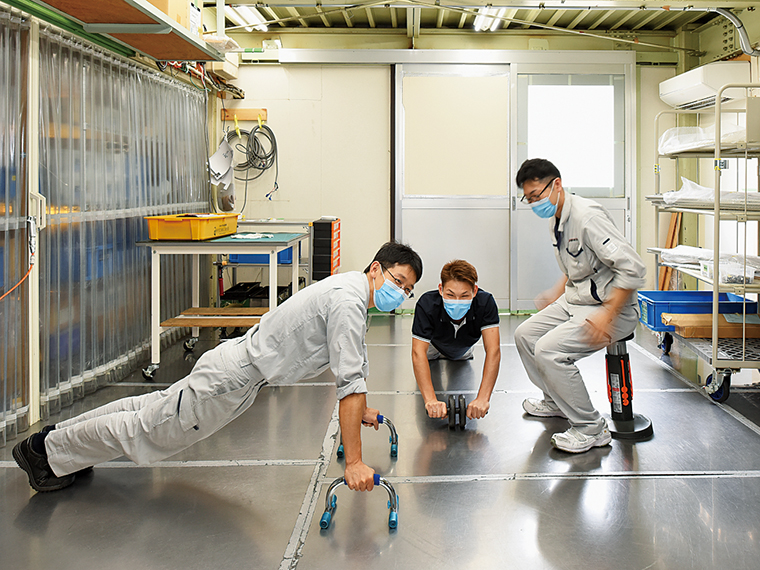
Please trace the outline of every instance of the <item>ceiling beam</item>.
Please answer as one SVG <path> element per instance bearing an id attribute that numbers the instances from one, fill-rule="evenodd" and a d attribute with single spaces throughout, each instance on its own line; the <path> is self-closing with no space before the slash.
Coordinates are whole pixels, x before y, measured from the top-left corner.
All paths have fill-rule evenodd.
<path id="1" fill-rule="evenodd" d="M 608 29 L 613 30 L 614 30 L 618 28 L 624 23 L 637 14 L 637 11 L 631 11 L 627 13 L 620 19 L 611 27 Z"/>
<path id="2" fill-rule="evenodd" d="M 540 9 L 533 9 L 535 10 L 531 10 L 526 18 L 526 24 L 525 24 L 521 27 L 525 29 L 527 28 L 531 28 L 530 23 L 534 22 L 541 11 Z"/>
<path id="3" fill-rule="evenodd" d="M 592 11 L 590 10 L 584 10 L 577 16 L 575 17 L 567 27 L 569 29 L 573 29 Z"/>
<path id="4" fill-rule="evenodd" d="M 548 26 L 554 26 L 559 19 L 560 19 L 564 12 L 563 10 L 556 10 L 554 14 L 552 16 L 547 23 Z"/>
<path id="5" fill-rule="evenodd" d="M 675 20 L 683 15 L 682 13 L 675 13 L 664 19 L 653 28 L 655 30 L 659 30 L 666 26 Z"/>
<path id="6" fill-rule="evenodd" d="M 325 27 L 330 28 L 331 26 L 330 22 L 326 15 L 325 15 L 322 7 L 321 4 L 317 4 L 316 9 L 320 16 L 320 18 L 325 26 Z"/>
<path id="7" fill-rule="evenodd" d="M 614 10 L 608 10 L 601 16 L 591 24 L 588 29 L 591 30 L 595 29 L 608 18 L 614 13 Z"/>
<path id="8" fill-rule="evenodd" d="M 297 8 L 293 7 L 288 7 L 287 9 L 291 16 L 296 17 L 301 25 L 304 27 L 309 27 L 309 25 L 307 21 L 303 18 L 301 16 Z"/>
<path id="9" fill-rule="evenodd" d="M 366 13 L 369 25 L 372 29 L 376 27 L 376 25 L 373 14 L 372 13 L 372 9 L 370 8 L 365 8 L 365 13 Z"/>
<path id="10" fill-rule="evenodd" d="M 661 14 L 658 12 L 652 12 L 651 14 L 646 17 L 640 22 L 633 27 L 632 30 L 636 30 L 642 27 L 647 24 L 651 21 L 659 16 Z"/>

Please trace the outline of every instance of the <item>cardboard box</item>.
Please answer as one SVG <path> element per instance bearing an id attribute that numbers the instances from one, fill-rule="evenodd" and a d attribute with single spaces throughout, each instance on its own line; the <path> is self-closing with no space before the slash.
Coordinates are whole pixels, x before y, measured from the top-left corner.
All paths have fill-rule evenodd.
<path id="1" fill-rule="evenodd" d="M 211 63 L 206 65 L 208 70 L 223 78 L 228 80 L 233 79 L 237 79 L 238 75 L 239 61 L 239 53 L 227 53 L 225 56 L 225 60 L 221 62 L 209 62 Z"/>
<path id="2" fill-rule="evenodd" d="M 674 327 L 674 332 L 680 336 L 687 338 L 712 338 L 712 314 L 674 314 L 662 313 L 661 317 L 663 324 Z M 721 313 L 718 322 L 718 338 L 760 338 L 760 325 L 754 324 L 729 323 Z"/>
<path id="3" fill-rule="evenodd" d="M 153 5 L 185 28 L 189 29 L 190 0 L 147 0 Z"/>

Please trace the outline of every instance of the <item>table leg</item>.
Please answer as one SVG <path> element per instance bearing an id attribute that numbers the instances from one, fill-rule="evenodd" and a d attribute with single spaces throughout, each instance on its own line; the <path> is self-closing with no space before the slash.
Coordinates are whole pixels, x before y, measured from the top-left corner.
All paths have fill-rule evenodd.
<path id="1" fill-rule="evenodd" d="M 277 268 L 277 250 L 271 250 L 269 260 L 269 311 L 273 310 L 277 305 L 277 285 L 278 281 Z"/>
<path id="2" fill-rule="evenodd" d="M 200 278 L 200 271 L 199 254 L 192 254 L 192 307 L 200 307 L 200 286 L 199 282 Z M 199 338 L 199 327 L 192 327 L 191 333 L 193 338 Z"/>
<path id="3" fill-rule="evenodd" d="M 151 263 L 151 363 L 157 366 L 160 362 L 160 265 L 160 255 L 156 250 L 152 250 Z"/>
<path id="4" fill-rule="evenodd" d="M 292 277 L 291 294 L 294 295 L 298 292 L 300 255 L 300 242 L 294 245 L 292 251 Z"/>

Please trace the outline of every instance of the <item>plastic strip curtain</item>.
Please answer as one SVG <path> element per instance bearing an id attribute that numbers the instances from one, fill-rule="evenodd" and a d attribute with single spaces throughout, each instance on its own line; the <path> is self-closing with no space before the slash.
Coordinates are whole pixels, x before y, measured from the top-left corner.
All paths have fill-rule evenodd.
<path id="1" fill-rule="evenodd" d="M 6 12 L 0 12 L 0 112 L 0 296 L 15 286 L 27 272 L 28 262 L 26 219 L 26 189 L 23 159 L 26 153 L 23 144 L 26 113 L 26 100 L 24 88 L 27 65 L 27 26 L 16 17 Z M 28 300 L 27 286 L 21 285 L 0 302 L 0 326 L 3 332 L 0 347 L 0 446 L 16 436 L 17 431 L 24 431 L 28 425 L 28 366 L 26 349 L 28 334 L 27 314 Z"/>
<path id="2" fill-rule="evenodd" d="M 150 280 L 149 249 L 135 244 L 148 238 L 144 216 L 204 210 L 207 206 L 206 172 L 206 94 L 49 27 L 40 31 L 40 190 L 48 199 L 48 225 L 40 237 L 41 393 L 43 419 L 103 385 L 118 381 L 144 363 L 149 348 Z M 191 304 L 189 288 L 191 267 L 189 256 L 172 256 L 162 263 L 162 320 L 176 315 Z M 165 343 L 176 341 L 184 331 L 174 328 L 162 338 Z"/>

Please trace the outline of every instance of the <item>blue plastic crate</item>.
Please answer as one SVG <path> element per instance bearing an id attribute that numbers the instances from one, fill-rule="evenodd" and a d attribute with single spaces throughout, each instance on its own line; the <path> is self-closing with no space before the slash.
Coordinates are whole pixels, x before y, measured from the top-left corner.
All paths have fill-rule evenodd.
<path id="1" fill-rule="evenodd" d="M 679 314 L 708 314 L 712 312 L 712 299 L 713 293 L 709 291 L 638 291 L 638 299 L 641 316 L 639 321 L 652 330 L 662 332 L 674 332 L 675 327 L 662 324 L 661 317 L 662 313 Z M 745 304 L 743 297 L 730 293 L 719 293 L 719 312 L 724 314 L 735 313 L 742 313 L 745 309 L 747 314 L 757 314 L 757 302 L 747 300 Z"/>
<path id="2" fill-rule="evenodd" d="M 229 254 L 229 263 L 252 264 L 269 264 L 269 255 L 265 254 Z M 277 256 L 277 260 L 278 264 L 288 264 L 292 263 L 293 253 L 292 255 L 293 247 L 280 251 Z"/>

